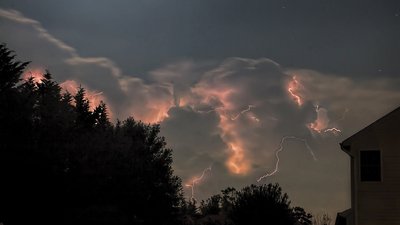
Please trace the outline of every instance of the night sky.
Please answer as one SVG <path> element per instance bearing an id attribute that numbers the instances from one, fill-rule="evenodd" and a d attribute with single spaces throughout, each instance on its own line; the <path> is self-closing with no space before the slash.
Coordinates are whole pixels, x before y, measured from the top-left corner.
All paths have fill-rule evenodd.
<path id="1" fill-rule="evenodd" d="M 278 182 L 289 195 L 293 205 L 298 205 L 313 213 L 327 212 L 333 215 L 350 207 L 349 157 L 340 150 L 339 143 L 367 125 L 400 105 L 400 1 L 283 0 L 246 1 L 228 0 L 169 0 L 103 1 L 85 0 L 55 1 L 50 0 L 30 1 L 3 0 L 0 4 L 0 40 L 16 52 L 20 60 L 32 61 L 25 76 L 35 76 L 47 68 L 63 88 L 73 92 L 80 83 L 88 90 L 88 97 L 96 104 L 102 99 L 108 104 L 112 121 L 130 116 L 145 122 L 159 122 L 169 147 L 173 148 L 174 170 L 182 179 L 186 195 L 191 196 L 190 184 L 206 170 L 201 181 L 195 182 L 194 195 L 199 201 L 229 186 L 239 188 L 254 183 L 263 175 L 275 173 L 262 179 L 260 183 Z M 276 155 L 277 150 L 280 160 L 278 165 Z M 274 171 L 277 164 L 280 170 Z"/>

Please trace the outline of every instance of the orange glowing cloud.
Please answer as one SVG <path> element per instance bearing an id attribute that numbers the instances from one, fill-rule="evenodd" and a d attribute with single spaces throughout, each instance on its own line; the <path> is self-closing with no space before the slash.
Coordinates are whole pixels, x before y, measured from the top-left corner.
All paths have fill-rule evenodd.
<path id="1" fill-rule="evenodd" d="M 228 147 L 228 153 L 229 155 L 226 164 L 229 170 L 233 173 L 239 175 L 244 175 L 248 173 L 250 168 L 250 165 L 245 146 L 245 142 L 237 131 L 239 128 L 234 120 L 233 122 L 230 117 L 224 114 L 219 113 L 220 120 L 219 123 L 219 127 L 221 130 L 221 137 Z"/>
<path id="2" fill-rule="evenodd" d="M 302 106 L 302 105 L 304 102 L 300 94 L 300 91 L 302 87 L 297 78 L 296 75 L 293 75 L 292 78 L 288 84 L 288 85 L 287 89 L 291 97 L 295 102 L 298 106 Z"/>
<path id="3" fill-rule="evenodd" d="M 232 100 L 237 92 L 234 88 L 225 86 L 223 87 L 211 87 L 201 84 L 192 89 L 192 93 L 193 93 L 200 97 L 199 104 L 213 105 L 213 110 L 210 110 L 217 114 L 219 118 L 220 137 L 225 143 L 227 147 L 228 157 L 226 163 L 226 165 L 230 172 L 237 175 L 244 175 L 248 173 L 250 169 L 250 164 L 246 150 L 246 146 L 245 141 L 237 131 L 240 130 L 236 120 L 239 116 L 234 116 L 235 120 L 232 120 L 232 115 L 234 114 L 238 115 L 249 111 L 249 109 L 240 111 L 237 114 L 237 107 Z M 193 104 L 193 100 L 185 99 L 180 104 Z"/>
<path id="4" fill-rule="evenodd" d="M 101 101 L 108 102 L 106 101 L 105 101 L 105 97 L 103 96 L 103 92 L 97 92 L 90 89 L 86 87 L 84 87 L 86 92 L 86 98 L 89 100 L 90 104 L 90 110 L 94 110 L 101 102 Z M 35 83 L 39 83 L 43 82 L 41 81 L 44 77 L 44 72 L 42 69 L 36 68 L 35 69 L 31 69 L 26 72 L 22 75 L 22 79 L 25 80 L 29 80 L 27 79 L 33 78 L 33 79 Z M 75 95 L 77 92 L 80 85 L 75 81 L 73 80 L 66 80 L 59 85 L 63 89 L 61 90 L 67 91 L 73 95 Z M 111 119 L 112 114 L 109 108 L 108 107 L 108 112 Z"/>
<path id="5" fill-rule="evenodd" d="M 328 111 L 324 108 L 322 108 L 317 105 L 315 108 L 316 114 L 317 112 L 317 117 L 315 121 L 311 123 L 310 123 L 306 126 L 311 130 L 315 132 L 320 133 L 328 127 L 329 123 L 329 118 L 327 112 Z"/>
<path id="6" fill-rule="evenodd" d="M 43 81 L 41 81 L 44 77 L 44 71 L 42 69 L 36 68 L 35 69 L 31 69 L 23 73 L 22 78 L 23 80 L 27 80 L 31 78 L 33 78 L 33 81 L 37 83 L 41 83 Z"/>
<path id="7" fill-rule="evenodd" d="M 250 168 L 250 164 L 249 161 L 246 156 L 244 148 L 242 146 L 242 142 L 241 144 L 240 139 L 235 140 L 237 141 L 232 141 L 228 142 L 228 143 L 230 154 L 226 163 L 227 166 L 230 171 L 235 174 L 240 175 L 244 175 L 248 173 Z"/>
<path id="8" fill-rule="evenodd" d="M 316 114 L 317 112 L 317 117 L 315 121 L 311 123 L 307 124 L 307 126 L 311 132 L 318 133 L 318 134 L 327 133 L 331 133 L 335 135 L 340 135 L 338 134 L 342 132 L 339 128 L 333 127 L 328 128 L 328 127 L 330 124 L 330 120 L 328 116 L 328 110 L 317 105 L 315 108 Z"/>
<path id="9" fill-rule="evenodd" d="M 86 98 L 89 100 L 90 104 L 90 109 L 93 110 L 98 106 L 101 102 L 102 101 L 106 102 L 102 92 L 98 92 L 88 89 L 90 88 L 84 87 L 86 92 Z M 73 95 L 75 95 L 77 92 L 80 85 L 75 81 L 73 80 L 66 80 L 60 84 L 60 87 L 65 91 L 67 91 Z M 111 112 L 108 108 L 110 117 L 111 117 Z"/>
<path id="10" fill-rule="evenodd" d="M 142 121 L 146 123 L 159 123 L 163 121 L 167 118 L 169 117 L 168 111 L 173 107 L 173 100 L 167 101 L 162 100 L 158 99 L 153 99 L 153 100 L 146 103 L 145 110 L 135 110 L 134 113 L 135 118 L 137 118 Z"/>

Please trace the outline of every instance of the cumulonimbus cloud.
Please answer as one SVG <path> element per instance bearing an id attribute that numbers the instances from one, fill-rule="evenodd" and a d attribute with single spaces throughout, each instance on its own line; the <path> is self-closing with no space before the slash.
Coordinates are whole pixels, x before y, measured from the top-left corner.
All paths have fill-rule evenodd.
<path id="1" fill-rule="evenodd" d="M 105 57 L 84 57 L 79 54 L 78 50 L 52 35 L 38 21 L 26 17 L 17 11 L 0 9 L 0 16 L 3 20 L 0 26 L 2 31 L 12 30 L 17 33 L 1 32 L 0 37 L 11 46 L 19 46 L 17 53 L 31 58 L 34 66 L 49 67 L 60 83 L 76 85 L 80 83 L 95 93 L 101 93 L 111 109 L 114 118 L 134 117 L 145 122 L 161 122 L 165 136 L 174 142 L 169 144 L 184 158 L 177 155 L 174 166 L 183 178 L 197 173 L 214 161 L 213 178 L 223 180 L 225 184 L 215 184 L 213 191 L 218 191 L 233 180 L 238 179 L 251 182 L 267 171 L 275 170 L 275 154 L 274 150 L 278 148 L 283 136 L 296 136 L 308 140 L 320 162 L 314 163 L 303 143 L 285 143 L 288 149 L 282 152 L 282 161 L 280 173 L 286 175 L 279 178 L 284 185 L 289 179 L 296 180 L 301 172 L 322 181 L 316 184 L 311 182 L 311 178 L 303 178 L 309 182 L 331 192 L 340 192 L 331 187 L 332 178 L 344 171 L 345 162 L 330 163 L 340 156 L 335 146 L 328 146 L 324 141 L 337 143 L 339 139 L 350 135 L 391 109 L 400 104 L 400 79 L 367 79 L 355 81 L 348 77 L 323 73 L 311 70 L 287 68 L 269 59 L 229 58 L 221 62 L 206 63 L 202 62 L 184 61 L 173 63 L 149 72 L 151 82 L 123 73 L 116 63 Z M 311 161 L 301 170 L 285 170 L 285 168 L 293 168 L 285 154 L 290 154 L 293 159 L 304 158 Z M 340 137 L 331 132 L 317 132 L 333 128 L 341 129 Z M 321 193 L 321 203 L 331 197 Z M 320 175 L 315 168 L 327 170 Z M 329 155 L 330 159 L 324 159 L 324 155 Z M 40 45 L 40 52 L 35 51 Z M 222 165 L 217 163 L 224 159 Z M 178 129 L 189 129 L 184 131 Z"/>

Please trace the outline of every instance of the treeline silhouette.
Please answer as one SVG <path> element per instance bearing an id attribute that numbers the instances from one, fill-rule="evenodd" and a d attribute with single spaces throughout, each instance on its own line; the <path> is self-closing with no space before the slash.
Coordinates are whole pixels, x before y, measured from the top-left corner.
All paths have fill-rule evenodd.
<path id="1" fill-rule="evenodd" d="M 21 224 L 86 224 L 205 224 L 266 224 L 285 225 L 298 224 L 307 225 L 311 224 L 311 215 L 298 207 L 291 208 L 287 195 L 282 192 L 278 184 L 273 185 L 249 186 L 237 191 L 232 188 L 228 188 L 197 205 L 194 199 L 185 201 L 180 178 L 174 175 L 171 167 L 172 161 L 172 150 L 167 148 L 165 138 L 159 135 L 161 127 L 157 124 L 145 124 L 130 117 L 123 121 L 118 121 L 115 125 L 110 122 L 106 104 L 102 102 L 92 111 L 84 90 L 81 86 L 75 95 L 63 91 L 57 82 L 53 80 L 51 73 L 47 71 L 39 83 L 32 78 L 25 80 L 20 79 L 29 62 L 18 62 L 13 51 L 9 50 L 5 44 L 0 44 L 0 220 L 4 225 Z"/>

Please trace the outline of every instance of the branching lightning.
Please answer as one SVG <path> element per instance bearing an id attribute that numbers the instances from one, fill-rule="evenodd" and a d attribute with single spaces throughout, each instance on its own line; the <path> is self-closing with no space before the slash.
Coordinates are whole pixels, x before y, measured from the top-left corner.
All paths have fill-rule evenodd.
<path id="1" fill-rule="evenodd" d="M 198 177 L 193 178 L 188 184 L 185 184 L 185 186 L 190 188 L 191 190 L 191 199 L 194 200 L 195 200 L 195 193 L 194 191 L 196 184 L 200 183 L 204 178 L 206 174 L 207 173 L 211 173 L 212 167 L 212 165 L 203 170 L 202 175 Z"/>
<path id="2" fill-rule="evenodd" d="M 224 109 L 221 106 L 219 107 L 212 108 L 208 110 L 203 110 L 195 109 L 197 108 L 193 105 L 188 106 L 195 112 L 197 113 L 204 114 L 208 114 L 213 112 L 217 112 Z"/>
<path id="3" fill-rule="evenodd" d="M 248 108 L 244 110 L 243 110 L 235 116 L 230 118 L 232 119 L 230 120 L 234 120 L 233 121 L 237 119 L 243 114 L 247 112 L 252 111 L 250 110 L 256 106 L 253 105 L 248 105 Z"/>
<path id="4" fill-rule="evenodd" d="M 285 136 L 281 139 L 279 147 L 275 152 L 276 159 L 275 168 L 273 171 L 262 176 L 257 179 L 257 182 L 259 182 L 263 179 L 272 176 L 278 172 L 279 168 L 279 161 L 280 163 L 279 153 L 284 150 L 284 146 L 283 145 L 286 140 L 291 139 L 295 140 L 302 141 L 306 147 L 309 151 L 315 161 L 317 160 L 317 159 L 313 151 L 309 145 L 308 144 L 307 140 L 305 139 L 294 136 Z"/>

